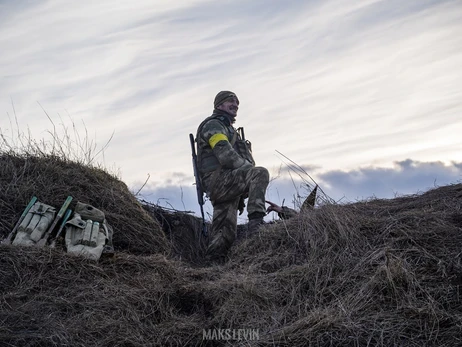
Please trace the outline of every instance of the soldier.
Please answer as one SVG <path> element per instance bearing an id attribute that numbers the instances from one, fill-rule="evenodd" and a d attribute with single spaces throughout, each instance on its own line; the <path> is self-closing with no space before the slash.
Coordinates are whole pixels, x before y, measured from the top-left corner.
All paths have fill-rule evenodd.
<path id="1" fill-rule="evenodd" d="M 207 259 L 218 261 L 224 261 L 228 251 L 236 238 L 237 220 L 237 211 L 243 212 L 244 204 L 244 199 L 248 197 L 247 211 L 249 220 L 248 229 L 249 234 L 254 233 L 263 222 L 263 218 L 266 214 L 265 203 L 265 194 L 269 181 L 269 174 L 266 168 L 256 166 L 252 156 L 250 142 L 246 141 L 233 126 L 239 106 L 239 100 L 233 91 L 221 91 L 215 96 L 213 114 L 207 118 L 199 125 L 196 136 L 197 146 L 197 164 L 202 186 L 213 206 L 212 237 L 207 250 Z"/>

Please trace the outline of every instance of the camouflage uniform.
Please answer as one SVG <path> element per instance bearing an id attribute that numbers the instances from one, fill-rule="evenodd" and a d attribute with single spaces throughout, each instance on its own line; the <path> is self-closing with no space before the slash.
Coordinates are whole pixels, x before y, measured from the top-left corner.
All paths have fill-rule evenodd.
<path id="1" fill-rule="evenodd" d="M 265 201 L 265 194 L 269 181 L 269 174 L 266 168 L 256 166 L 251 154 L 250 143 L 245 143 L 232 125 L 232 117 L 225 112 L 215 109 L 212 115 L 202 122 L 199 127 L 196 135 L 198 160 L 198 167 L 201 178 L 201 183 L 213 206 L 212 238 L 207 251 L 207 256 L 212 259 L 224 258 L 236 238 L 237 220 L 237 213 L 240 201 L 248 194 L 247 210 L 249 217 L 255 216 L 261 218 L 266 214 Z"/>

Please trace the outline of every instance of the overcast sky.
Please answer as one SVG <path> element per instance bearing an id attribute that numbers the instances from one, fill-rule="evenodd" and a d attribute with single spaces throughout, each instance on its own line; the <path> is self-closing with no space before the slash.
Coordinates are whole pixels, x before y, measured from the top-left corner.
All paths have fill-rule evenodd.
<path id="1" fill-rule="evenodd" d="M 289 204 L 295 194 L 306 195 L 299 183 L 307 179 L 288 169 L 288 161 L 278 152 L 303 167 L 333 200 L 352 201 L 373 196 L 384 197 L 421 192 L 435 186 L 460 182 L 462 174 L 462 1 L 428 0 L 283 0 L 279 1 L 259 0 L 206 1 L 202 0 L 82 0 L 78 1 L 0 0 L 0 126 L 2 134 L 12 142 L 18 127 L 36 139 L 45 138 L 53 126 L 45 114 L 44 109 L 60 131 L 74 127 L 101 146 L 115 133 L 108 147 L 98 159 L 136 192 L 149 175 L 149 179 L 141 194 L 147 199 L 187 210 L 196 210 L 188 134 L 212 111 L 214 95 L 221 90 L 233 90 L 241 101 L 236 126 L 244 126 L 247 138 L 252 140 L 256 164 L 268 167 L 274 179 L 268 190 L 268 199 Z"/>

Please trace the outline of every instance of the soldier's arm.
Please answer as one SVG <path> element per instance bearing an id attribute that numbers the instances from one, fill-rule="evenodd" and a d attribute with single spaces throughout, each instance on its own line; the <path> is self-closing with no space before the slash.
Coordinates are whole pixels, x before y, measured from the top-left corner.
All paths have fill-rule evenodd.
<path id="1" fill-rule="evenodd" d="M 294 217 L 299 214 L 298 213 L 297 211 L 286 206 L 282 206 L 282 211 L 278 213 L 279 218 L 284 219 L 289 219 Z"/>
<path id="2" fill-rule="evenodd" d="M 221 166 L 225 168 L 232 169 L 236 169 L 242 167 L 246 165 L 250 167 L 253 166 L 238 154 L 233 148 L 230 143 L 230 139 L 228 139 L 226 130 L 220 122 L 215 120 L 210 120 L 204 127 L 202 132 L 205 139 L 212 149 Z"/>
<path id="3" fill-rule="evenodd" d="M 280 219 L 288 219 L 292 218 L 298 214 L 298 212 L 286 206 L 280 206 L 270 201 L 266 200 L 266 204 L 267 203 L 271 205 L 267 208 L 267 213 L 272 212 L 277 212 Z"/>

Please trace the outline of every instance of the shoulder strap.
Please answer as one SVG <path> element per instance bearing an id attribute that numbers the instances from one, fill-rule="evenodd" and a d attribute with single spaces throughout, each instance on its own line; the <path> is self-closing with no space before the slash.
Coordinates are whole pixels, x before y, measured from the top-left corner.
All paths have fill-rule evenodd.
<path id="1" fill-rule="evenodd" d="M 234 131 L 233 137 L 232 138 L 230 142 L 231 146 L 234 147 L 234 143 L 235 144 L 238 137 L 238 135 L 237 131 Z"/>

